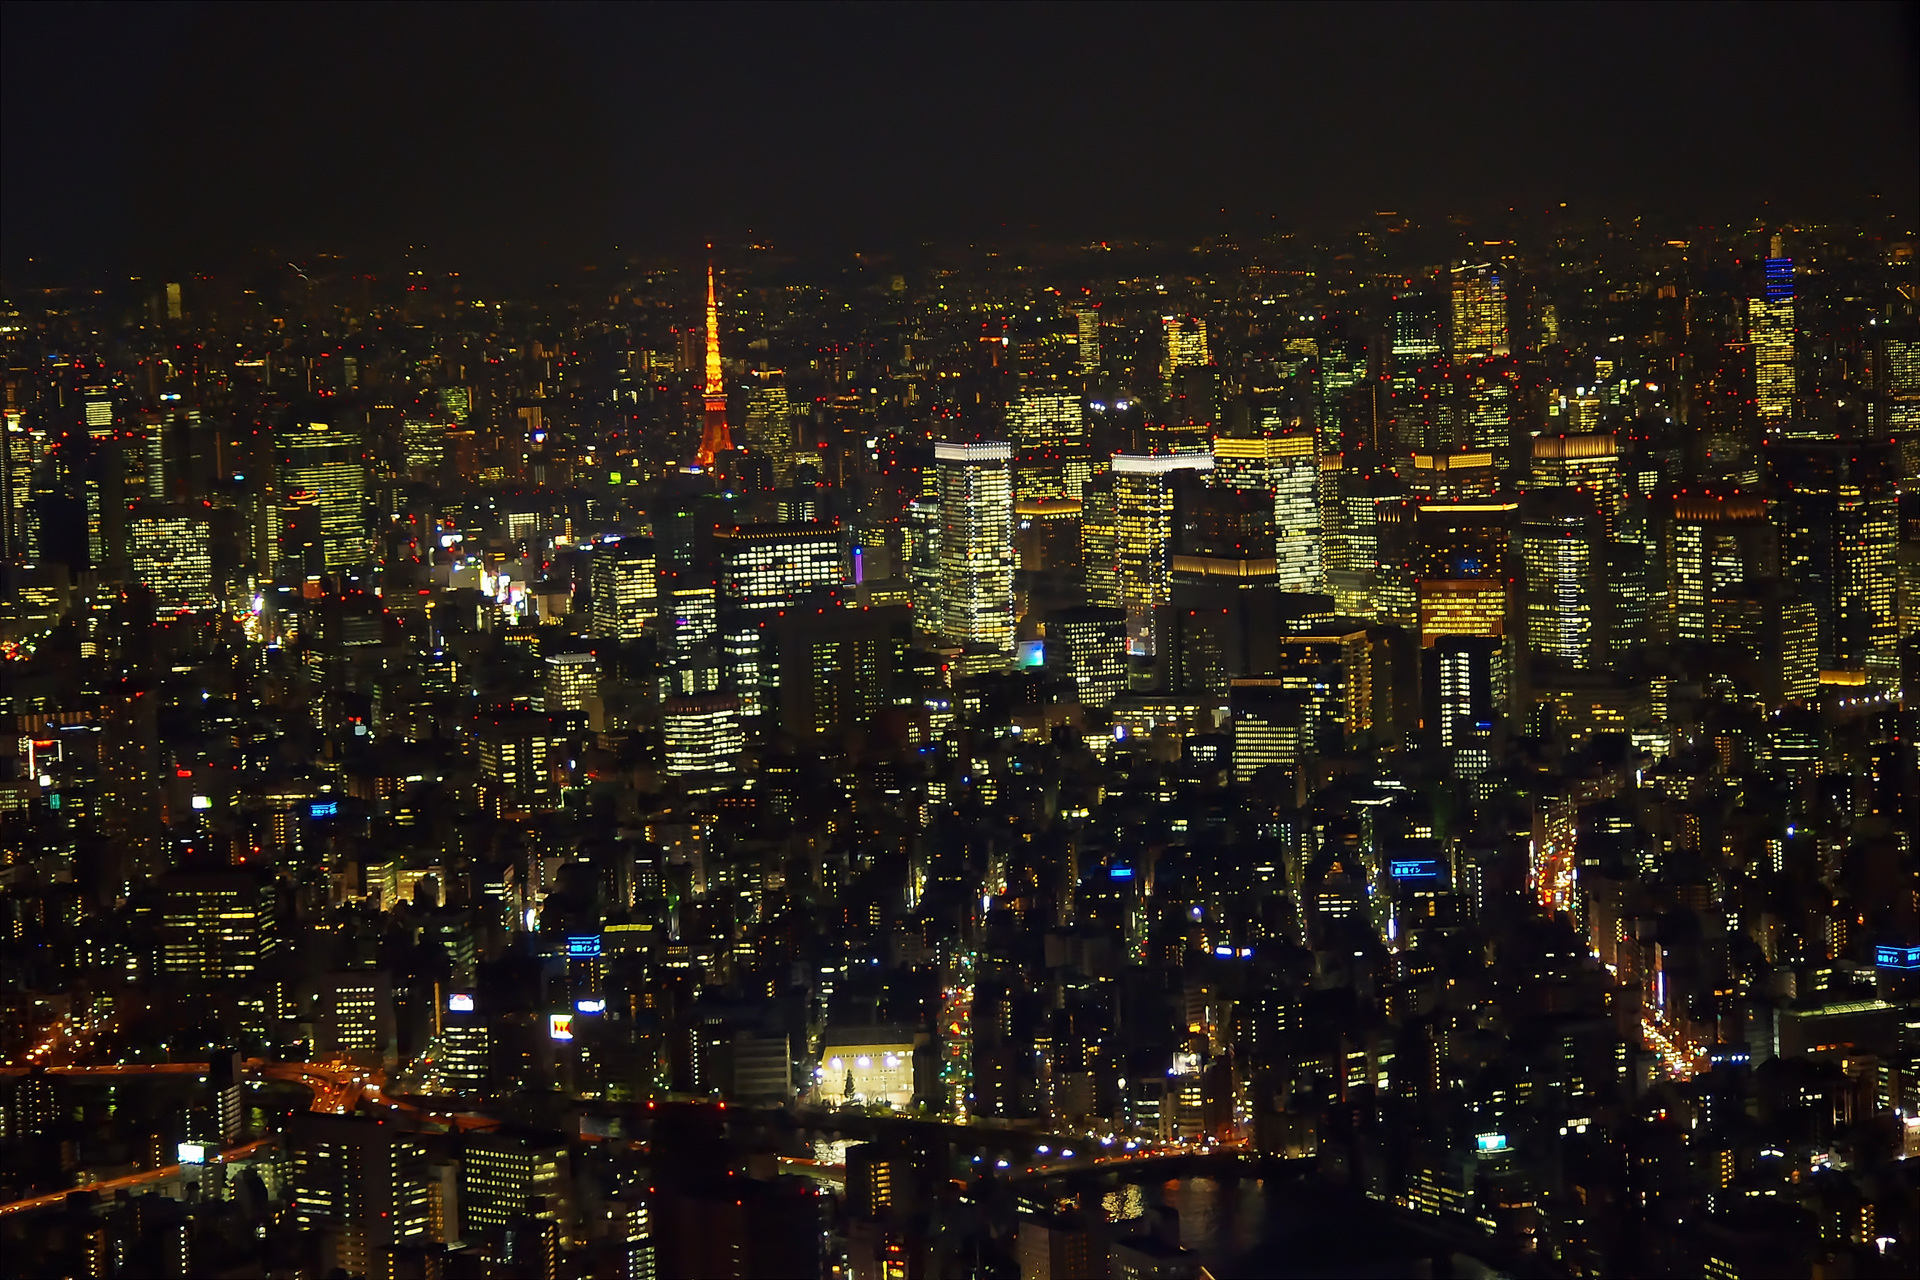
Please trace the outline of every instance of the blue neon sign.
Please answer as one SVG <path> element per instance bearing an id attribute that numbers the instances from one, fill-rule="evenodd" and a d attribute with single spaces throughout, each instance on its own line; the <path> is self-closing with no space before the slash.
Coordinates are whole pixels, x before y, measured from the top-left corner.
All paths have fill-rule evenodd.
<path id="1" fill-rule="evenodd" d="M 1887 969 L 1920 971 L 1920 946 L 1881 945 L 1875 947 L 1875 959 L 1876 967 Z"/>

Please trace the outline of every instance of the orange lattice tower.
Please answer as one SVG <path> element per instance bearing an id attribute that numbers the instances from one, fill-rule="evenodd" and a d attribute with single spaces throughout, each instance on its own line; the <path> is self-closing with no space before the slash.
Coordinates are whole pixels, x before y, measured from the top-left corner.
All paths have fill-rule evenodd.
<path id="1" fill-rule="evenodd" d="M 707 284 L 705 335 L 704 420 L 702 437 L 694 462 L 703 468 L 713 466 L 717 455 L 733 449 L 726 414 L 726 398 L 719 349 L 718 316 L 713 267 L 710 261 Z"/>

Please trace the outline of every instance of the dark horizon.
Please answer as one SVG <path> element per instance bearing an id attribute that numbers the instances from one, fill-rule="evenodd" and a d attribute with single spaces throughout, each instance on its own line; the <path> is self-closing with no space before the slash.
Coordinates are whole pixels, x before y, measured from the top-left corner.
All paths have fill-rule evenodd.
<path id="1" fill-rule="evenodd" d="M 1913 9 L 1903 6 L 1481 6 L 1029 8 L 691 7 L 62 6 L 14 4 L 5 10 L 5 273 L 17 287 L 238 268 L 256 254 L 334 252 L 392 264 L 414 244 L 432 261 L 532 278 L 620 252 L 675 255 L 701 243 L 762 237 L 793 252 L 898 249 L 927 241 L 1120 239 L 1346 225 L 1389 207 L 1424 220 L 1553 209 L 1698 220 L 1811 220 L 1920 206 Z"/>

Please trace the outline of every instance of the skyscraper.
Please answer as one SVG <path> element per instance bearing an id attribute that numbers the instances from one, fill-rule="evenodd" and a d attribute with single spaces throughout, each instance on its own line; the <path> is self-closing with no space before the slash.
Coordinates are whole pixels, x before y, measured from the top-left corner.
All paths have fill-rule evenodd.
<path id="1" fill-rule="evenodd" d="M 715 545 L 720 565 L 720 593 L 725 605 L 752 610 L 788 607 L 811 593 L 840 586 L 848 577 L 845 532 L 835 523 L 796 523 L 768 525 L 747 525 L 716 531 Z"/>
<path id="2" fill-rule="evenodd" d="M 1709 603 L 1717 593 L 1777 572 L 1778 553 L 1774 527 L 1767 518 L 1764 500 L 1733 488 L 1695 486 L 1662 492 L 1655 501 L 1661 562 L 1665 570 L 1664 598 L 1658 610 L 1657 628 L 1676 641 L 1707 641 L 1710 637 Z"/>
<path id="3" fill-rule="evenodd" d="M 754 386 L 749 395 L 745 428 L 747 447 L 769 458 L 776 485 L 786 485 L 791 477 L 794 449 L 793 421 L 797 411 L 785 386 L 777 382 Z"/>
<path id="4" fill-rule="evenodd" d="M 1277 585 L 1283 590 L 1297 592 L 1320 590 L 1324 580 L 1319 486 L 1320 472 L 1313 433 L 1305 432 L 1251 439 L 1217 435 L 1213 442 L 1213 483 L 1229 489 L 1264 491 L 1272 502 Z"/>
<path id="5" fill-rule="evenodd" d="M 1081 706 L 1101 710 L 1126 689 L 1126 614 L 1119 609 L 1090 606 L 1058 610 L 1047 618 L 1046 649 L 1047 661 L 1074 681 Z"/>
<path id="6" fill-rule="evenodd" d="M 129 522 L 129 559 L 132 576 L 153 591 L 156 611 L 164 614 L 212 608 L 216 602 L 213 577 L 211 528 L 204 510 L 184 507 L 143 506 Z"/>
<path id="7" fill-rule="evenodd" d="M 1014 642 L 1014 520 L 1010 445 L 1003 442 L 940 443 L 935 446 L 940 506 L 939 555 L 941 620 L 938 631 L 948 642 L 1011 655 Z"/>
<path id="8" fill-rule="evenodd" d="M 1451 335 L 1454 360 L 1461 362 L 1509 355 L 1508 326 L 1505 292 L 1497 269 L 1490 264 L 1462 265 L 1451 269 Z"/>
<path id="9" fill-rule="evenodd" d="M 1893 671 L 1900 628 L 1897 606 L 1899 538 L 1898 464 L 1893 445 L 1850 441 L 1810 441 L 1774 445 L 1766 458 L 1777 496 L 1775 514 L 1780 536 L 1780 577 L 1814 603 L 1820 619 L 1820 658 L 1824 669 Z"/>
<path id="10" fill-rule="evenodd" d="M 1157 652 L 1154 610 L 1170 602 L 1174 514 L 1174 478 L 1181 471 L 1210 472 L 1215 464 L 1211 454 L 1194 452 L 1157 456 L 1114 454 L 1111 465 L 1114 501 L 1116 583 L 1119 603 L 1127 614 L 1130 651 L 1149 656 Z"/>
<path id="11" fill-rule="evenodd" d="M 1748 335 L 1753 357 L 1755 403 L 1763 433 L 1769 436 L 1793 433 L 1792 418 L 1795 390 L 1795 354 L 1796 330 L 1792 260 L 1779 256 L 1779 239 L 1775 238 L 1775 255 L 1765 261 L 1763 296 L 1748 299 Z"/>
<path id="12" fill-rule="evenodd" d="M 1573 489 L 1548 489 L 1529 494 L 1522 507 L 1518 541 L 1526 586 L 1527 642 L 1532 653 L 1584 670 L 1596 660 L 1603 562 L 1600 514 L 1591 498 Z"/>
<path id="13" fill-rule="evenodd" d="M 590 630 L 597 637 L 629 641 L 638 640 L 657 613 L 658 579 L 655 551 L 651 540 L 631 539 L 601 544 L 593 550 L 589 573 L 591 599 Z"/>
<path id="14" fill-rule="evenodd" d="M 1610 537 L 1618 537 L 1621 516 L 1622 484 L 1615 437 L 1611 433 L 1597 434 L 1535 436 L 1532 443 L 1532 482 L 1538 488 L 1579 488 L 1589 492 L 1602 513 Z"/>
<path id="15" fill-rule="evenodd" d="M 1206 320 L 1197 317 L 1168 315 L 1162 317 L 1163 331 L 1162 376 L 1166 387 L 1171 388 L 1178 370 L 1183 368 L 1205 366 L 1212 362 Z"/>
<path id="16" fill-rule="evenodd" d="M 1100 314 L 1096 304 L 1081 304 L 1066 309 L 1075 321 L 1077 350 L 1075 364 L 1076 372 L 1085 375 L 1097 374 L 1101 367 Z"/>
<path id="17" fill-rule="evenodd" d="M 369 547 L 366 523 L 367 473 L 359 434 L 322 421 L 291 425 L 280 437 L 278 487 L 286 506 L 297 509 L 305 506 L 315 512 L 321 563 L 326 572 L 358 565 L 367 558 Z M 294 554 L 287 534 L 302 535 L 282 522 L 283 555 Z"/>
<path id="18" fill-rule="evenodd" d="M 732 451 L 733 447 L 726 416 L 727 402 L 719 346 L 718 312 L 713 267 L 710 262 L 708 270 L 705 321 L 704 393 L 703 398 L 703 432 L 694 462 L 701 467 L 711 467 L 719 454 Z"/>
<path id="19" fill-rule="evenodd" d="M 1016 450 L 1014 465 L 1017 502 L 1027 503 L 1079 497 L 1089 476 L 1084 407 L 1079 395 L 1048 389 L 1025 390 L 1008 409 L 1008 425 Z"/>

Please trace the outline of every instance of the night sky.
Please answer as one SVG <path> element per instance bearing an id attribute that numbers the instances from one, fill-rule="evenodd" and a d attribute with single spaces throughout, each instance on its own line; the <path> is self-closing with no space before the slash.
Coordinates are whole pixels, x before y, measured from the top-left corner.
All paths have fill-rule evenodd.
<path id="1" fill-rule="evenodd" d="M 374 262 L 421 243 L 435 263 L 550 270 L 621 248 L 662 254 L 750 233 L 791 248 L 885 248 L 934 238 L 1113 237 L 1339 222 L 1388 207 L 1426 217 L 1568 203 L 1600 212 L 1691 218 L 1857 215 L 1876 191 L 1901 210 L 1920 204 L 1920 137 L 1913 9 L 1894 5 L 1163 6 L 861 6 L 39 5 L 4 5 L 4 263 L 10 281 L 32 285 L 136 273 L 227 269 L 258 253 L 342 252 Z"/>

